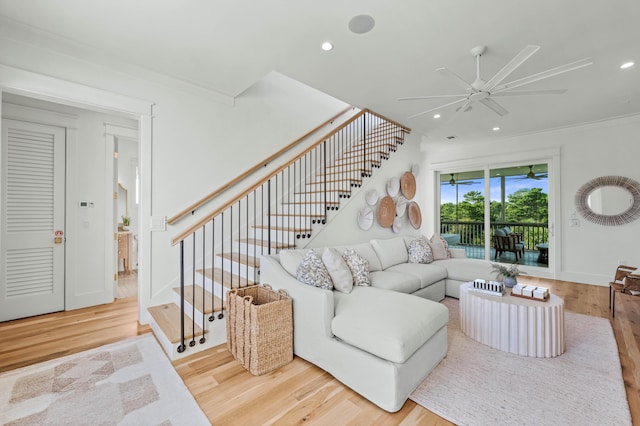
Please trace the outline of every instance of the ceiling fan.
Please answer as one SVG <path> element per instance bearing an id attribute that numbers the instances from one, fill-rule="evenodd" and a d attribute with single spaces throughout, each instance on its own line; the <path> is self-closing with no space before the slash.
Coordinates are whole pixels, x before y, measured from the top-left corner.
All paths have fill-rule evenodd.
<path id="1" fill-rule="evenodd" d="M 529 165 L 529 172 L 523 177 L 519 177 L 514 180 L 523 180 L 530 179 L 537 180 L 544 179 L 548 177 L 548 173 L 541 173 L 537 174 L 533 172 L 533 165 Z"/>
<path id="2" fill-rule="evenodd" d="M 471 109 L 472 104 L 479 102 L 502 117 L 510 112 L 492 98 L 502 96 L 541 95 L 552 95 L 565 93 L 567 89 L 561 89 L 526 91 L 513 91 L 513 89 L 564 73 L 591 65 L 593 61 L 589 57 L 525 77 L 501 84 L 505 79 L 529 58 L 539 50 L 541 46 L 529 45 L 520 52 L 499 71 L 487 81 L 483 80 L 480 73 L 480 58 L 487 50 L 487 46 L 475 46 L 470 52 L 476 59 L 476 78 L 474 82 L 469 83 L 444 66 L 435 70 L 451 79 L 467 92 L 462 94 L 425 96 L 399 98 L 400 101 L 445 98 L 460 98 L 454 101 L 421 112 L 408 117 L 410 119 L 453 105 L 460 104 L 455 113 L 449 120 L 455 119 L 460 114 Z"/>
<path id="3" fill-rule="evenodd" d="M 455 184 L 462 185 L 471 185 L 478 182 L 470 181 L 461 181 L 457 180 L 454 178 L 454 174 L 450 174 L 451 178 L 448 182 L 446 181 L 441 181 L 441 184 L 445 184 L 447 183 L 452 186 L 457 185 Z"/>

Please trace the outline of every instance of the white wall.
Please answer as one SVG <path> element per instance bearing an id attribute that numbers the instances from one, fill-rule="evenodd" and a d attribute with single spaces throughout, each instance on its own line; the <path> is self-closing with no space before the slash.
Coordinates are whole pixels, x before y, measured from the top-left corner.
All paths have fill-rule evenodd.
<path id="1" fill-rule="evenodd" d="M 373 174 L 371 178 L 365 178 L 363 186 L 352 193 L 352 197 L 346 202 L 342 199 L 339 211 L 330 213 L 328 225 L 318 233 L 312 236 L 309 246 L 314 247 L 320 247 L 336 245 L 346 245 L 361 242 L 366 242 L 372 239 L 383 239 L 396 237 L 400 235 L 420 235 L 421 231 L 413 228 L 409 223 L 406 212 L 402 220 L 402 229 L 400 233 L 394 233 L 391 228 L 384 228 L 379 225 L 375 216 L 379 202 L 372 208 L 374 212 L 374 225 L 368 230 L 363 230 L 358 226 L 357 219 L 359 210 L 367 204 L 365 198 L 366 191 L 376 190 L 380 198 L 387 195 L 386 185 L 388 180 L 392 177 L 400 178 L 404 172 L 410 171 L 413 164 L 418 164 L 420 157 L 420 136 L 408 133 L 405 137 L 405 142 L 387 161 L 383 160 L 381 169 L 373 169 Z M 416 181 L 416 195 L 413 200 L 421 207 L 423 223 L 432 219 L 426 215 L 423 207 L 426 188 L 422 183 L 419 172 Z"/>
<path id="2" fill-rule="evenodd" d="M 44 33 L 31 33 L 23 27 L 11 27 L 11 23 L 4 21 L 0 33 L 0 65 L 11 66 L 0 77 L 5 87 L 19 88 L 29 84 L 30 72 L 78 85 L 78 94 L 73 91 L 60 95 L 64 102 L 73 102 L 93 108 L 106 104 L 98 96 L 88 99 L 94 91 L 102 93 L 109 99 L 132 98 L 132 101 L 154 103 L 150 146 L 141 146 L 143 177 L 151 180 L 143 182 L 143 187 L 150 189 L 141 196 L 150 203 L 150 216 L 155 217 L 170 216 L 225 183 L 269 154 L 288 144 L 320 123 L 345 108 L 346 104 L 278 74 L 272 74 L 234 100 L 214 92 L 162 76 L 114 60 L 97 62 L 92 52 L 80 45 L 50 38 Z M 150 247 L 149 273 L 140 275 L 141 303 L 155 303 L 164 297 L 167 288 L 177 281 L 178 269 L 178 249 L 170 245 L 171 238 L 196 218 L 192 218 L 165 232 L 151 232 L 147 229 L 141 230 L 141 249 L 146 239 Z M 48 88 L 44 87 L 32 96 L 48 96 Z M 91 254 L 81 251 L 79 262 L 88 261 Z M 100 274 L 101 270 L 89 271 L 89 277 Z M 147 155 L 151 160 L 150 165 L 143 162 Z M 141 310 L 143 322 L 146 314 Z"/>
<path id="3" fill-rule="evenodd" d="M 640 145 L 637 141 L 640 133 L 640 116 L 635 116 L 511 138 L 502 138 L 492 142 L 466 141 L 449 141 L 445 143 L 426 140 L 422 142 L 423 164 L 426 168 L 434 169 L 433 164 L 451 162 L 484 165 L 497 159 L 547 157 L 549 152 L 558 151 L 560 159 L 556 175 L 559 191 L 556 195 L 556 278 L 564 280 L 603 285 L 608 284 L 619 261 L 634 265 L 640 265 L 640 251 L 637 246 L 637 238 L 640 234 L 640 220 L 621 226 L 616 227 L 596 225 L 579 217 L 580 227 L 570 227 L 572 214 L 576 211 L 574 199 L 577 190 L 591 179 L 607 175 L 619 175 L 628 177 L 640 182 L 640 171 L 637 160 L 640 156 Z M 431 196 L 425 207 L 434 212 L 437 200 Z"/>

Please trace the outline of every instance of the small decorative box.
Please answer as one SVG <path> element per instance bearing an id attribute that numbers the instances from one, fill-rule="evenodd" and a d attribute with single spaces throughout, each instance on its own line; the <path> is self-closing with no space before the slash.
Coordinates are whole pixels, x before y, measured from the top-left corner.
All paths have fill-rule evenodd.
<path id="1" fill-rule="evenodd" d="M 522 291 L 522 295 L 525 296 L 529 297 L 533 297 L 533 291 L 537 288 L 534 286 L 526 286 Z"/>
<path id="2" fill-rule="evenodd" d="M 504 284 L 500 282 L 494 281 L 487 281 L 483 279 L 475 279 L 472 284 L 472 290 L 480 292 L 498 296 L 502 296 L 504 292 Z"/>
<path id="3" fill-rule="evenodd" d="M 521 295 L 522 295 L 522 292 L 525 287 L 525 285 L 521 284 L 516 284 L 512 289 L 512 294 Z"/>

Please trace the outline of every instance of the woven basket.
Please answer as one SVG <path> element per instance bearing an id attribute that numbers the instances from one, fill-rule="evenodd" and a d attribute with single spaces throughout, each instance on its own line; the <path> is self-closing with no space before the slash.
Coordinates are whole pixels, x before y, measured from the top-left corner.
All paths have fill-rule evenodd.
<path id="1" fill-rule="evenodd" d="M 262 375 L 274 370 L 292 361 L 293 357 L 293 331 L 292 300 L 283 290 L 275 291 L 268 285 L 258 285 L 227 291 L 227 347 L 236 360 L 248 370 L 252 375 Z"/>

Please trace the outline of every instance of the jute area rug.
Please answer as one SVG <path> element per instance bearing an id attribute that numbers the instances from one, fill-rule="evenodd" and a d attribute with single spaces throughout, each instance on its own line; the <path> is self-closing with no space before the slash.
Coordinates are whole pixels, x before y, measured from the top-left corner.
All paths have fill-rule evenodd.
<path id="1" fill-rule="evenodd" d="M 19 425 L 210 425 L 208 420 L 152 335 L 147 334 L 76 354 L 0 374 L 0 424 Z"/>
<path id="2" fill-rule="evenodd" d="M 443 302 L 450 309 L 450 319 L 448 327 L 449 345 L 447 356 L 431 373 L 409 398 L 443 418 L 460 425 L 631 425 L 631 418 L 623 381 L 616 342 L 609 321 L 605 319 L 565 312 L 565 336 L 566 352 L 560 356 L 548 359 L 525 357 L 496 350 L 472 340 L 462 333 L 459 327 L 458 300 L 448 298 Z"/>

